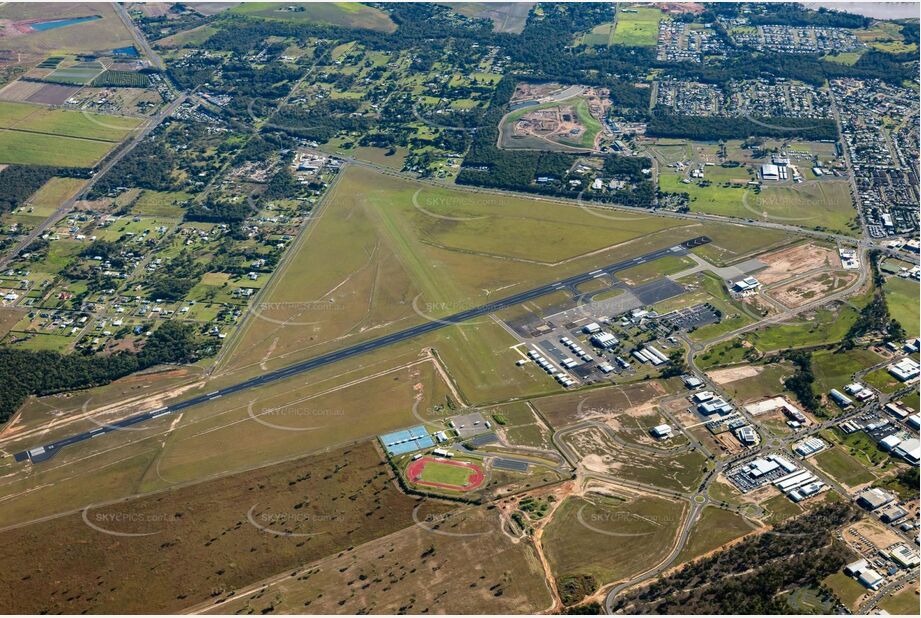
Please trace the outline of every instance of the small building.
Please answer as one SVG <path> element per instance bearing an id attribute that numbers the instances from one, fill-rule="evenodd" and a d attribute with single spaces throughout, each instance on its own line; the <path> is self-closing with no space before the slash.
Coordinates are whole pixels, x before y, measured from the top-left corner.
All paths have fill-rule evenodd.
<path id="1" fill-rule="evenodd" d="M 774 461 L 762 458 L 758 458 L 748 463 L 746 467 L 750 477 L 755 478 L 759 478 L 779 468 L 779 464 Z"/>
<path id="2" fill-rule="evenodd" d="M 757 293 L 760 288 L 761 284 L 756 278 L 750 276 L 733 282 L 729 282 L 727 286 L 732 296 L 739 298 L 748 297 Z"/>
<path id="3" fill-rule="evenodd" d="M 867 588 L 873 590 L 877 590 L 884 580 L 883 576 L 873 569 L 868 568 L 862 571 L 858 577 L 858 582 L 865 586 Z"/>
<path id="4" fill-rule="evenodd" d="M 847 408 L 853 405 L 853 401 L 842 393 L 836 389 L 832 389 L 829 393 L 830 398 L 841 408 Z"/>
<path id="5" fill-rule="evenodd" d="M 822 439 L 815 437 L 809 437 L 793 445 L 793 450 L 799 455 L 803 457 L 807 457 L 819 452 L 827 447 L 827 445 Z"/>
<path id="6" fill-rule="evenodd" d="M 899 380 L 905 382 L 918 376 L 921 371 L 921 366 L 911 358 L 906 357 L 896 363 L 890 364 L 887 368 L 888 372 Z"/>
<path id="7" fill-rule="evenodd" d="M 778 166 L 773 164 L 763 164 L 761 167 L 761 176 L 763 180 L 779 180 L 780 174 Z"/>
<path id="8" fill-rule="evenodd" d="M 921 564 L 921 559 L 919 559 L 919 555 L 906 545 L 904 544 L 899 544 L 892 548 L 890 552 L 890 557 L 903 568 L 914 568 Z"/>
<path id="9" fill-rule="evenodd" d="M 696 393 L 692 396 L 692 400 L 696 403 L 702 403 L 710 400 L 714 398 L 714 393 L 710 391 L 703 391 Z"/>
<path id="10" fill-rule="evenodd" d="M 591 342 L 595 345 L 603 349 L 609 349 L 618 345 L 619 341 L 616 337 L 609 333 L 603 332 L 595 334 L 591 338 Z"/>
<path id="11" fill-rule="evenodd" d="M 758 435 L 755 429 L 750 424 L 737 429 L 735 433 L 740 442 L 745 445 L 755 445 L 758 441 Z"/>
<path id="12" fill-rule="evenodd" d="M 897 434 L 893 434 L 883 438 L 878 442 L 878 446 L 885 451 L 892 451 L 896 447 L 902 442 L 901 438 Z"/>
<path id="13" fill-rule="evenodd" d="M 902 442 L 892 450 L 892 453 L 904 459 L 912 465 L 918 465 L 921 458 L 921 441 L 917 438 L 912 438 Z"/>
<path id="14" fill-rule="evenodd" d="M 896 504 L 890 504 L 883 508 L 879 513 L 881 521 L 887 524 L 894 523 L 905 517 L 908 514 L 906 510 Z"/>
<path id="15" fill-rule="evenodd" d="M 890 493 L 880 488 L 869 488 L 858 494 L 856 503 L 864 508 L 871 511 L 886 505 L 894 501 L 895 497 Z"/>
<path id="16" fill-rule="evenodd" d="M 586 334 L 594 334 L 599 333 L 602 329 L 600 325 L 596 322 L 592 322 L 583 326 L 582 331 Z"/>
<path id="17" fill-rule="evenodd" d="M 669 424 L 662 424 L 652 428 L 651 431 L 652 435 L 658 439 L 662 440 L 669 439 L 673 437 L 673 431 Z"/>
<path id="18" fill-rule="evenodd" d="M 687 375 L 683 377 L 683 381 L 685 385 L 688 389 L 695 389 L 700 387 L 704 384 L 702 380 L 694 376 Z"/>
<path id="19" fill-rule="evenodd" d="M 858 576 L 861 572 L 869 568 L 869 563 L 867 559 L 860 559 L 845 566 L 844 569 L 845 574 L 854 577 Z"/>

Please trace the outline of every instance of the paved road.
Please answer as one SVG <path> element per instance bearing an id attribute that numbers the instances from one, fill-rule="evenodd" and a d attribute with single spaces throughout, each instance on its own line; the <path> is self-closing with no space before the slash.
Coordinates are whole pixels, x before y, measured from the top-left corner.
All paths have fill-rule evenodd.
<path id="1" fill-rule="evenodd" d="M 710 242 L 707 237 L 697 237 L 676 245 L 537 287 L 500 300 L 454 314 L 444 318 L 427 322 L 390 334 L 316 357 L 174 405 L 126 418 L 120 421 L 15 454 L 15 461 L 31 460 L 34 464 L 48 460 L 64 447 L 147 421 L 247 389 L 258 387 L 390 345 L 411 339 L 433 331 L 507 308 L 570 286 L 576 286 L 587 281 L 670 255 L 684 255 L 688 249 Z"/>
<path id="2" fill-rule="evenodd" d="M 153 67 L 159 70 L 163 70 L 164 65 L 160 57 L 154 52 L 143 34 L 134 23 L 124 6 L 118 2 L 113 2 L 113 5 L 118 15 L 132 35 L 142 52 L 148 59 Z"/>

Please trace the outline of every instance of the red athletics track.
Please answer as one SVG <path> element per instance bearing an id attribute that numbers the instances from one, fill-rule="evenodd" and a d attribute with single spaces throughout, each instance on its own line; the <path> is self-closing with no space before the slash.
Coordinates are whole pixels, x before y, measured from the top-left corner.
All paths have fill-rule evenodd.
<path id="1" fill-rule="evenodd" d="M 412 462 L 407 466 L 406 473 L 407 477 L 413 484 L 457 491 L 470 491 L 479 487 L 485 481 L 485 475 L 482 469 L 475 464 L 431 457 L 424 457 L 420 459 Z M 454 485 L 421 480 L 421 475 L 425 465 L 432 462 L 470 469 L 473 473 L 468 479 L 467 484 L 463 486 Z"/>

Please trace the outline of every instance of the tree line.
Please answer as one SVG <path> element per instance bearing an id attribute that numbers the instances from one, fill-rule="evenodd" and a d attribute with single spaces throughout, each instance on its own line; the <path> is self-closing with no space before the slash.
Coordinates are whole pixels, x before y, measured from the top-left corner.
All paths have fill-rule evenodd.
<path id="1" fill-rule="evenodd" d="M 193 325 L 176 321 L 167 321 L 151 334 L 139 352 L 122 351 L 111 355 L 63 354 L 53 351 L 35 351 L 18 349 L 4 346 L 0 348 L 0 421 L 6 421 L 30 395 L 41 396 L 99 386 L 141 370 L 165 363 L 190 363 L 214 351 L 214 343 L 199 338 Z"/>

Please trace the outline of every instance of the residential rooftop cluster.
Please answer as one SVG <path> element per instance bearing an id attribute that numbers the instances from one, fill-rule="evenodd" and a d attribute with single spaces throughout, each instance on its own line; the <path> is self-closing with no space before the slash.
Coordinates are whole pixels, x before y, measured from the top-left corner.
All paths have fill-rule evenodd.
<path id="1" fill-rule="evenodd" d="M 743 18 L 732 19 L 733 27 L 729 29 L 730 35 L 737 44 L 751 47 L 758 50 L 794 54 L 809 54 L 853 51 L 863 46 L 852 31 L 844 28 L 807 26 L 769 25 L 759 25 L 753 28 L 748 25 L 748 20 Z"/>
<path id="2" fill-rule="evenodd" d="M 858 206 L 862 211 L 870 236 L 876 238 L 899 235 L 916 236 L 919 228 L 918 215 L 918 149 L 902 147 L 905 139 L 917 138 L 918 103 L 915 91 L 909 88 L 889 85 L 877 80 L 842 79 L 830 82 L 840 116 L 842 140 L 850 158 L 858 194 Z"/>
<path id="3" fill-rule="evenodd" d="M 657 45 L 657 60 L 668 62 L 688 61 L 701 63 L 705 56 L 723 55 L 726 50 L 725 45 L 712 29 L 693 24 L 664 19 L 660 21 Z"/>
<path id="4" fill-rule="evenodd" d="M 768 117 L 827 118 L 831 117 L 831 102 L 827 90 L 794 80 L 764 79 L 731 81 L 724 89 L 717 85 L 676 79 L 663 79 L 657 83 L 656 106 L 669 108 L 676 114 L 689 116 Z"/>

